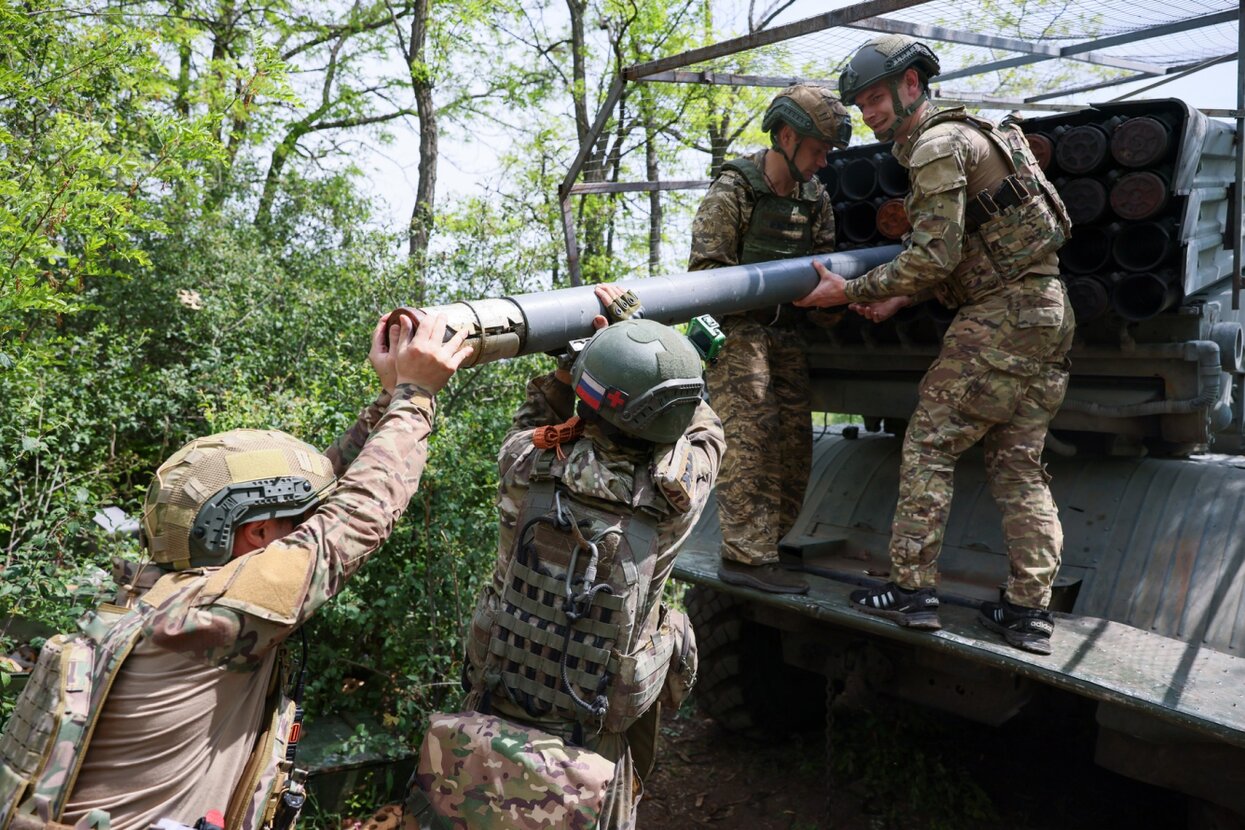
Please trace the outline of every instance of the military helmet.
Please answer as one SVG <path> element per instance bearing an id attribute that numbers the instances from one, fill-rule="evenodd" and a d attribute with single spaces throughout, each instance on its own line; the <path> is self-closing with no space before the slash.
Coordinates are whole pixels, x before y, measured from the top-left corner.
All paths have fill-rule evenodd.
<path id="1" fill-rule="evenodd" d="M 771 102 L 763 118 L 761 127 L 764 132 L 773 134 L 783 122 L 790 125 L 797 134 L 825 141 L 840 149 L 846 148 L 850 141 L 852 130 L 850 113 L 829 88 L 813 84 L 796 84 L 783 89 Z"/>
<path id="2" fill-rule="evenodd" d="M 231 558 L 235 529 L 245 523 L 263 519 L 301 515 L 325 497 L 336 481 L 330 460 L 312 446 L 280 431 L 240 429 L 195 439 L 179 450 L 159 467 L 146 495 L 141 531 L 152 562 L 175 570 L 221 565 Z"/>
<path id="3" fill-rule="evenodd" d="M 673 443 L 683 434 L 693 417 L 704 388 L 701 360 L 698 353 L 686 337 L 670 327 L 650 320 L 630 318 L 601 329 L 587 343 L 571 368 L 572 386 L 581 402 L 607 422 L 629 435 L 655 443 Z"/>
<path id="4" fill-rule="evenodd" d="M 937 57 L 931 49 L 922 42 L 907 36 L 895 34 L 887 34 L 870 39 L 858 49 L 841 75 L 839 86 L 839 93 L 843 101 L 850 105 L 854 104 L 857 96 L 865 89 L 883 79 L 900 76 L 907 68 L 915 68 L 926 82 L 940 73 L 940 65 Z"/>

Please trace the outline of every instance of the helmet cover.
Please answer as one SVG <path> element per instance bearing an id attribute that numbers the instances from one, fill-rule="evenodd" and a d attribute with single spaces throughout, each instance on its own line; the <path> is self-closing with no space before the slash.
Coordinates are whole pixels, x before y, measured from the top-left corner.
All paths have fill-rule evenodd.
<path id="1" fill-rule="evenodd" d="M 331 461 L 312 446 L 280 431 L 240 429 L 195 439 L 179 450 L 159 467 L 146 496 L 142 520 L 142 535 L 153 563 L 174 569 L 222 565 L 231 558 L 234 533 L 239 525 L 262 519 L 302 515 L 325 497 L 335 482 Z"/>

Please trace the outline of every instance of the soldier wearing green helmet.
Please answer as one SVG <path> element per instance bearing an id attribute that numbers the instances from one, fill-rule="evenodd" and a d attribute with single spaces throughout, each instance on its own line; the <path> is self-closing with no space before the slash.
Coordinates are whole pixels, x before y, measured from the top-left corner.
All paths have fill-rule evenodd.
<path id="1" fill-rule="evenodd" d="M 620 288 L 597 286 L 605 312 L 593 321 L 598 330 L 570 365 L 533 380 L 499 453 L 499 551 L 492 578 L 479 597 L 468 631 L 464 666 L 465 712 L 432 716 L 406 803 L 405 827 L 509 828 L 590 827 L 612 830 L 633 827 L 640 782 L 651 771 L 661 702 L 677 706 L 690 690 L 697 667 L 694 635 L 684 614 L 660 602 L 679 547 L 696 523 L 712 489 L 725 444 L 720 422 L 702 398 L 701 357 L 685 336 L 669 327 L 646 319 L 618 318 Z"/>
<path id="2" fill-rule="evenodd" d="M 723 539 L 721 577 L 726 581 L 774 592 L 804 593 L 808 582 L 778 566 L 777 542 L 794 523 L 809 476 L 811 460 L 811 405 L 807 362 L 799 329 L 809 321 L 805 314 L 789 306 L 727 316 L 721 321 L 728 340 L 716 362 L 710 365 L 707 378 L 713 404 L 724 422 L 729 447 L 717 496 Z M 762 129 L 770 135 L 771 148 L 724 163 L 697 212 L 693 226 L 689 271 L 832 252 L 836 245 L 831 199 L 815 174 L 826 165 L 828 152 L 847 147 L 852 129 L 849 112 L 828 88 L 813 84 L 796 84 L 777 93 L 762 119 Z"/>
<path id="3" fill-rule="evenodd" d="M 0 738 L 0 827 L 46 823 L 142 830 L 167 820 L 186 827 L 215 814 L 207 823 L 239 830 L 268 829 L 279 806 L 291 826 L 304 797 L 292 764 L 301 718 L 283 654 L 287 640 L 338 591 L 387 537 L 415 491 L 424 467 L 436 393 L 470 353 L 461 335 L 446 340 L 443 316 L 413 331 L 407 318 L 390 329 L 378 321 L 369 356 L 384 391 L 325 453 L 285 433 L 268 430 L 234 430 L 193 440 L 157 468 L 140 521 L 147 560 L 118 567 L 119 595 L 81 620 L 81 633 L 51 637 Z"/>
<path id="4" fill-rule="evenodd" d="M 1040 169 L 1019 124 L 1012 118 L 999 124 L 966 113 L 962 107 L 938 110 L 929 102 L 929 80 L 940 72 L 937 56 L 925 44 L 902 35 L 883 35 L 861 45 L 842 74 L 840 92 L 860 109 L 865 122 L 880 140 L 894 140 L 893 154 L 909 170 L 910 190 L 905 203 L 912 229 L 904 250 L 895 260 L 849 282 L 818 265 L 820 285 L 795 305 L 809 307 L 846 306 L 877 322 L 906 306 L 933 297 L 958 311 L 944 338 L 942 350 L 919 386 L 918 407 L 907 427 L 902 454 L 899 497 L 892 528 L 890 583 L 851 594 L 853 607 L 919 629 L 938 629 L 937 563 L 950 507 L 953 469 L 959 456 L 978 442 L 984 443 L 991 491 L 1001 511 L 1010 567 L 1000 601 L 983 603 L 978 620 L 1018 649 L 1050 654 L 1053 622 L 1047 608 L 1061 556 L 1062 530 L 1040 458 L 1048 427 L 1064 396 L 1075 320 L 1059 272 L 1057 252 L 1068 237 L 1071 223 L 1061 200 Z"/>

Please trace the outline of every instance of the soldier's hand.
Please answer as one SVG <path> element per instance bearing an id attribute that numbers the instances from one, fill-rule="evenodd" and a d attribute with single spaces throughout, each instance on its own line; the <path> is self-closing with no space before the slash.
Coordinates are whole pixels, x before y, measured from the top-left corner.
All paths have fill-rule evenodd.
<path id="1" fill-rule="evenodd" d="M 906 296 L 898 296 L 879 301 L 864 303 L 851 303 L 849 309 L 876 323 L 887 320 L 899 311 L 911 305 L 911 298 Z"/>
<path id="2" fill-rule="evenodd" d="M 388 315 L 380 315 L 372 334 L 371 343 L 368 359 L 377 375 L 383 389 L 388 393 L 392 393 L 396 385 L 396 367 L 394 363 L 395 354 L 387 347 L 389 335 L 386 329 L 385 320 Z"/>
<path id="3" fill-rule="evenodd" d="M 453 374 L 472 352 L 472 348 L 464 345 L 467 335 L 466 329 L 462 329 L 447 341 L 444 339 L 447 326 L 446 316 L 440 314 L 425 318 L 413 332 L 411 320 L 405 315 L 401 315 L 398 326 L 389 326 L 388 338 L 389 352 L 395 356 L 396 384 L 410 383 L 434 394 L 442 388 Z"/>
<path id="4" fill-rule="evenodd" d="M 607 313 L 594 316 L 593 321 L 594 329 L 600 330 L 608 325 L 612 314 L 610 307 L 615 301 L 627 294 L 628 290 L 614 284 L 597 284 L 594 288 L 594 293 Z"/>
<path id="5" fill-rule="evenodd" d="M 818 307 L 822 308 L 846 305 L 848 301 L 845 294 L 846 281 L 842 276 L 830 271 L 818 261 L 814 261 L 813 266 L 820 279 L 819 284 L 806 296 L 793 302 L 796 307 Z"/>

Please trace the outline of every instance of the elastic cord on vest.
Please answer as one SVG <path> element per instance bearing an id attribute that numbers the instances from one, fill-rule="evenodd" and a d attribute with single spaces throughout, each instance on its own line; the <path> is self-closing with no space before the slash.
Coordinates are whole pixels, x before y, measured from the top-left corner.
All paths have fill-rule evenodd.
<path id="1" fill-rule="evenodd" d="M 532 442 L 538 449 L 554 449 L 558 459 L 566 458 L 561 445 L 580 439 L 585 432 L 585 424 L 578 415 L 574 415 L 564 423 L 536 428 L 532 434 Z"/>

